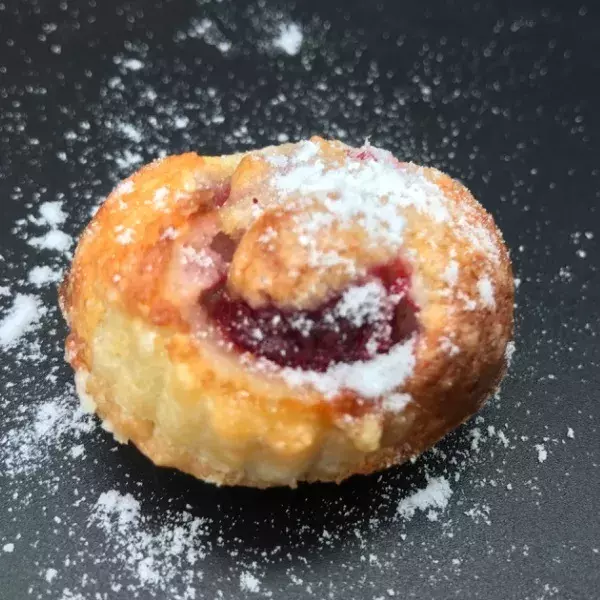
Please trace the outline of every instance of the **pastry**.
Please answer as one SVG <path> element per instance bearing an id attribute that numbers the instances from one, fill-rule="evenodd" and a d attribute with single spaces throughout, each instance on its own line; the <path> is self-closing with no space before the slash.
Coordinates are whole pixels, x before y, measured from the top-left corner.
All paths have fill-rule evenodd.
<path id="1" fill-rule="evenodd" d="M 97 212 L 80 239 L 71 268 L 60 290 L 61 307 L 70 328 L 66 346 L 81 399 L 121 441 L 130 440 L 157 465 L 174 467 L 210 482 L 264 487 L 295 484 L 299 481 L 339 481 L 355 473 L 370 473 L 404 461 L 422 452 L 475 413 L 501 382 L 512 346 L 513 281 L 507 249 L 492 219 L 463 185 L 437 170 L 398 161 L 388 152 L 367 144 L 360 148 L 318 138 L 229 156 L 205 157 L 190 153 L 155 161 L 119 184 Z"/>

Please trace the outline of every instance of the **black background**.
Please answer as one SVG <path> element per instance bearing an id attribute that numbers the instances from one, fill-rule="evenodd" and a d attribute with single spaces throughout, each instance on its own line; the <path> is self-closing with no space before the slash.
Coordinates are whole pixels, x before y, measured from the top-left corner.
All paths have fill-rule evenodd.
<path id="1" fill-rule="evenodd" d="M 66 265 L 67 257 L 33 249 L 26 241 L 29 225 L 14 228 L 19 218 L 35 213 L 37 203 L 60 198 L 69 214 L 64 230 L 76 236 L 112 186 L 144 160 L 191 149 L 203 154 L 231 152 L 318 133 L 359 145 L 367 136 L 403 159 L 434 165 L 463 180 L 497 220 L 510 247 L 517 279 L 517 355 L 500 395 L 481 414 L 416 462 L 375 477 L 353 479 L 340 486 L 316 485 L 287 490 L 218 489 L 173 472 L 156 469 L 132 448 L 118 446 L 99 427 L 76 438 L 87 450 L 82 460 L 67 458 L 68 440 L 48 444 L 37 468 L 19 476 L 1 471 L 0 545 L 15 543 L 14 553 L 0 552 L 0 598 L 181 598 L 185 587 L 175 568 L 166 585 L 140 585 L 125 559 L 127 552 L 87 520 L 100 493 L 115 488 L 140 500 L 145 531 L 153 532 L 180 520 L 183 509 L 206 522 L 198 541 L 207 549 L 193 584 L 197 598 L 271 597 L 276 598 L 593 599 L 600 588 L 598 501 L 600 449 L 598 428 L 600 286 L 598 280 L 600 116 L 600 12 L 594 2 L 484 1 L 397 2 L 393 1 L 204 2 L 0 1 L 0 285 L 27 292 L 26 274 L 34 264 Z M 38 335 L 40 353 L 35 359 L 15 350 L 1 354 L 2 441 L 37 404 L 68 389 L 71 374 L 61 357 L 65 329 L 55 309 L 55 289 L 40 292 L 49 312 Z M 436 522 L 419 512 L 409 521 L 396 517 L 396 505 L 415 487 L 423 487 L 426 476 L 446 476 L 454 493 Z M 293 56 L 272 47 L 280 22 L 299 23 L 305 36 L 299 53 Z M 259 591 L 241 590 L 240 573 L 248 571 L 259 579 Z M 212 20 L 211 34 L 187 34 L 204 17 Z M 127 69 L 123 60 L 140 59 L 140 70 Z M 486 429 L 491 426 L 506 433 L 508 444 Z M 537 445 L 543 445 L 548 459 L 539 462 Z M 49 567 L 58 571 L 50 583 L 44 577 Z M 230 50 L 214 45 L 229 40 Z"/>

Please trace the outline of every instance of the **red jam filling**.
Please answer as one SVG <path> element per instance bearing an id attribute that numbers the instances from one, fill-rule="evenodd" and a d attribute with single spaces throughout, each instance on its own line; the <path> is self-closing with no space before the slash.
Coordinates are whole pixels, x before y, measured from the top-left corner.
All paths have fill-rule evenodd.
<path id="1" fill-rule="evenodd" d="M 223 335 L 239 349 L 270 360 L 281 366 L 323 372 L 334 363 L 348 363 L 372 359 L 375 355 L 387 352 L 393 345 L 406 339 L 417 330 L 416 314 L 418 309 L 409 297 L 410 279 L 408 272 L 399 260 L 390 264 L 373 269 L 363 283 L 380 282 L 384 292 L 384 300 L 380 311 L 366 319 L 357 319 L 339 309 L 344 294 L 330 300 L 317 310 L 285 310 L 272 306 L 255 309 L 242 300 L 231 297 L 224 286 L 212 291 L 204 300 L 210 318 L 217 324 Z"/>

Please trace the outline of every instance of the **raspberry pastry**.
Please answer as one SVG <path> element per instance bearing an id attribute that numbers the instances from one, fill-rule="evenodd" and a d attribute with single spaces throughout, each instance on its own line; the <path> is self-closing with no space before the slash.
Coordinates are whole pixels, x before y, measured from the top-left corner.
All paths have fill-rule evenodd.
<path id="1" fill-rule="evenodd" d="M 367 144 L 358 150 L 339 142 L 316 139 L 223 157 L 173 156 L 148 165 L 118 186 L 97 213 L 80 240 L 71 270 L 61 289 L 61 307 L 71 329 L 66 354 L 74 369 L 80 397 L 121 441 L 130 440 L 157 465 L 172 466 L 214 483 L 257 486 L 292 485 L 301 480 L 339 480 L 356 473 L 369 473 L 403 461 L 423 451 L 474 413 L 500 382 L 512 346 L 513 282 L 508 254 L 494 222 L 463 185 L 436 170 L 398 161 L 390 153 Z"/>

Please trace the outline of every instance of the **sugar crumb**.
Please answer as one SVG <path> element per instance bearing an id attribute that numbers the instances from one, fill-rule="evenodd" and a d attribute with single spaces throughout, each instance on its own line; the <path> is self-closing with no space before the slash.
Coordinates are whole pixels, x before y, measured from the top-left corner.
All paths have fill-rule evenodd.
<path id="1" fill-rule="evenodd" d="M 256 593 L 260 592 L 260 583 L 259 579 L 249 572 L 245 571 L 240 574 L 240 590 L 245 591 Z"/>
<path id="2" fill-rule="evenodd" d="M 538 461 L 541 463 L 545 462 L 547 458 L 547 450 L 546 450 L 544 445 L 542 444 L 536 444 L 534 448 L 538 451 L 537 452 Z"/>
<path id="3" fill-rule="evenodd" d="M 23 335 L 32 330 L 46 311 L 42 306 L 38 298 L 32 295 L 24 294 L 17 294 L 10 309 L 0 322 L 0 346 L 6 348 L 13 347 Z"/>
<path id="4" fill-rule="evenodd" d="M 288 23 L 279 25 L 279 34 L 273 39 L 273 46 L 283 51 L 289 55 L 294 55 L 298 54 L 302 45 L 304 37 L 301 29 L 297 23 Z"/>
<path id="5" fill-rule="evenodd" d="M 423 489 L 418 490 L 400 501 L 397 508 L 397 514 L 406 519 L 412 518 L 417 510 L 424 512 L 428 511 L 433 508 L 442 510 L 446 508 L 450 497 L 452 493 L 448 480 L 442 476 L 429 479 L 427 486 Z"/>

